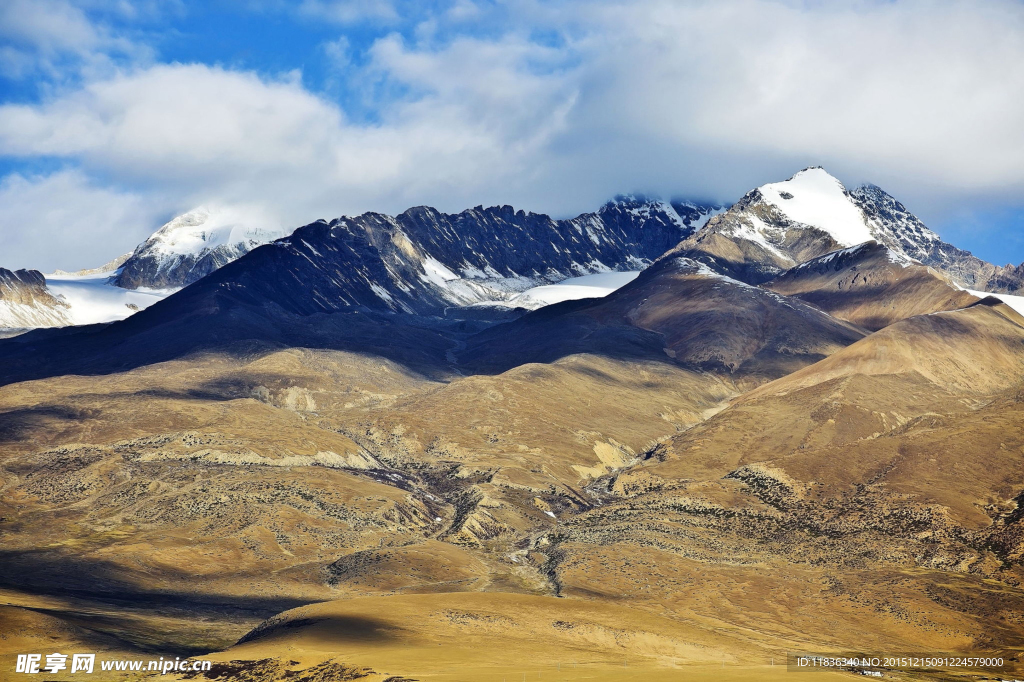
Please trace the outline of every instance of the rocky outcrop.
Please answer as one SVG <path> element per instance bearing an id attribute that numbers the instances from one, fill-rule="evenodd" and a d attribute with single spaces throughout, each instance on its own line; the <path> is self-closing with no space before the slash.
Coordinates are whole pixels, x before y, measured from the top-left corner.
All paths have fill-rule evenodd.
<path id="1" fill-rule="evenodd" d="M 0 268 L 0 328 L 17 328 L 63 326 L 69 324 L 68 305 L 62 300 L 52 295 L 47 289 L 45 276 L 37 270 L 11 270 Z"/>

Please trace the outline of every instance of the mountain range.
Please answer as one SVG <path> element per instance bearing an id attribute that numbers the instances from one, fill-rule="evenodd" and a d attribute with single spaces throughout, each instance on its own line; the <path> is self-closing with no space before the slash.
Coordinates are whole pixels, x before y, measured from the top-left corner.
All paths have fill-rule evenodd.
<path id="1" fill-rule="evenodd" d="M 34 297 L 31 306 L 8 310 L 2 324 L 11 329 L 116 321 L 202 278 L 260 246 L 275 241 L 285 252 L 263 252 L 245 262 L 253 273 L 269 267 L 313 277 L 323 298 L 309 301 L 300 288 L 284 307 L 304 311 L 337 310 L 352 306 L 419 314 L 483 304 L 530 308 L 531 295 L 515 297 L 527 290 L 594 273 L 641 270 L 670 249 L 747 283 L 760 284 L 813 257 L 872 239 L 901 255 L 945 273 L 953 283 L 963 288 L 1011 294 L 1024 288 L 1024 269 L 1011 266 L 995 267 L 943 241 L 896 200 L 873 185 L 849 191 L 821 168 L 807 168 L 785 182 L 767 184 L 750 192 L 727 211 L 715 205 L 679 201 L 663 202 L 639 196 L 621 196 L 595 212 L 562 221 L 505 207 L 476 208 L 451 216 L 423 206 L 393 217 L 374 213 L 313 223 L 291 232 L 271 226 L 247 226 L 244 218 L 223 210 L 197 209 L 171 220 L 132 252 L 103 267 L 77 273 L 54 273 L 47 284 L 49 298 Z M 96 299 L 102 299 L 108 307 L 95 311 Z M 0 300 L 15 301 L 13 289 Z"/>
<path id="2" fill-rule="evenodd" d="M 997 268 L 943 242 L 897 201 L 873 185 L 849 191 L 821 168 L 806 168 L 788 180 L 758 187 L 729 208 L 628 196 L 568 221 L 497 206 L 447 214 L 425 207 L 314 222 L 274 239 L 201 214 L 171 222 L 112 271 L 45 278 L 36 272 L 0 270 L 1 311 L 65 311 L 65 319 L 0 341 L 0 582 L 5 651 L 82 646 L 119 656 L 204 654 L 217 665 L 204 679 L 268 682 L 279 680 L 519 679 L 525 673 L 572 679 L 617 679 L 624 667 L 646 679 L 674 679 L 681 669 L 753 680 L 784 675 L 786 652 L 950 652 L 998 655 L 1007 661 L 1001 679 L 1024 671 L 1024 384 L 1024 325 L 1017 268 Z M 85 278 L 106 290 L 153 298 L 121 321 L 68 325 L 76 303 L 53 293 Z M 945 668 L 942 679 L 977 679 L 977 673 Z"/>

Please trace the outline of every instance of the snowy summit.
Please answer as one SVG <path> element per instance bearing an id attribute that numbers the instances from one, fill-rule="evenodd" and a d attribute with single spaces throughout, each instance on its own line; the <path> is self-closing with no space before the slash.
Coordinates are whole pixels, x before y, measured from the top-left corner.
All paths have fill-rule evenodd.
<path id="1" fill-rule="evenodd" d="M 191 283 L 259 246 L 288 235 L 292 231 L 274 225 L 256 213 L 249 215 L 234 210 L 200 207 L 177 217 L 167 223 L 138 247 L 122 268 L 115 281 L 118 286 L 131 289 L 143 287 L 157 288 L 180 287 Z"/>
<path id="2" fill-rule="evenodd" d="M 758 190 L 765 202 L 772 205 L 794 222 L 817 228 L 830 234 L 839 245 L 848 247 L 874 239 L 863 213 L 852 201 L 840 181 L 818 166 L 802 170 L 786 181 L 762 185 Z"/>

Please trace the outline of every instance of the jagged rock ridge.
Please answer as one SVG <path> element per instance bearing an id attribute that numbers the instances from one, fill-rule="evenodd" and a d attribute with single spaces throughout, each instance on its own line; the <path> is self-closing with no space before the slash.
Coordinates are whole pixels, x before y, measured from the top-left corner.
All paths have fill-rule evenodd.
<path id="1" fill-rule="evenodd" d="M 610 230 L 629 241 L 633 228 L 646 224 L 647 230 L 634 236 L 649 239 L 630 263 L 639 268 L 657 256 L 656 248 L 668 248 L 704 225 L 720 207 L 681 201 L 663 202 L 636 195 L 623 195 L 605 205 L 600 211 L 582 215 L 570 221 L 555 221 L 543 215 L 512 211 L 503 206 L 499 214 L 481 208 L 438 219 L 443 214 L 426 207 L 412 208 L 397 219 L 408 233 L 416 222 L 436 224 L 440 230 L 458 229 L 469 239 L 476 237 L 474 252 L 487 255 L 486 259 L 449 253 L 453 235 L 428 235 L 429 230 L 416 233 L 430 255 L 443 264 L 448 260 L 436 257 L 435 250 L 445 251 L 463 267 L 449 266 L 439 269 L 431 263 L 427 267 L 431 279 L 449 281 L 459 278 L 478 280 L 521 280 L 499 284 L 498 292 L 518 291 L 535 281 L 546 282 L 605 269 L 617 269 L 625 264 L 617 261 L 617 254 L 601 253 L 607 262 L 591 263 L 601 258 L 579 260 L 576 268 L 566 268 L 551 247 L 564 248 L 564 239 L 544 231 L 558 232 L 564 227 L 575 226 L 577 233 L 596 244 L 608 240 L 601 235 Z M 114 281 L 120 288 L 175 288 L 189 285 L 261 245 L 286 236 L 290 231 L 250 225 L 243 218 L 200 208 L 173 219 L 137 248 L 121 268 Z M 534 250 L 532 256 L 548 255 L 554 264 L 550 273 L 541 261 L 518 262 L 525 273 L 509 274 L 495 254 L 502 248 Z M 447 286 L 455 299 L 483 300 L 494 297 L 474 287 Z M 357 217 L 338 219 L 365 227 L 379 222 L 380 214 L 368 213 Z M 545 238 L 551 245 L 538 250 L 530 241 Z M 472 224 L 478 219 L 490 224 L 481 226 Z M 487 241 L 491 235 L 499 238 L 498 242 Z M 575 247 L 575 256 L 586 256 Z"/>
<path id="2" fill-rule="evenodd" d="M 303 315 L 352 308 L 435 315 L 449 308 L 505 300 L 528 288 L 596 272 L 642 269 L 697 228 L 700 218 L 711 213 L 715 207 L 678 205 L 689 210 L 685 218 L 671 204 L 631 198 L 609 203 L 599 211 L 563 221 L 506 206 L 465 210 L 458 214 L 446 214 L 429 207 L 415 207 L 397 216 L 372 213 L 318 222 L 299 228 L 290 236 L 258 250 L 210 275 L 202 284 L 176 296 L 204 296 L 218 289 Z"/>
<path id="3" fill-rule="evenodd" d="M 1017 293 L 1024 287 L 1024 264 L 1017 266 L 1008 265 L 1000 267 L 987 262 L 962 249 L 945 242 L 935 233 L 929 229 L 901 203 L 877 186 L 865 185 L 849 192 L 849 196 L 864 212 L 874 238 L 888 247 L 945 273 L 962 287 L 1002 293 Z"/>

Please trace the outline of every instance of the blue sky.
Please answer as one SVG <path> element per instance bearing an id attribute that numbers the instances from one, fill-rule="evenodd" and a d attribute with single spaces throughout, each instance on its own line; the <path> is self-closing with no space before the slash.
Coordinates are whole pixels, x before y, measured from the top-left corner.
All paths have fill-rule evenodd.
<path id="1" fill-rule="evenodd" d="M 401 0 L 6 0 L 0 4 L 0 267 L 71 268 L 93 266 L 134 247 L 166 219 L 198 205 L 225 205 L 254 222 L 291 225 L 368 210 L 396 212 L 421 203 L 452 211 L 479 204 L 506 204 L 562 216 L 594 209 L 614 194 L 632 191 L 730 202 L 757 185 L 785 178 L 807 165 L 823 165 L 849 186 L 872 181 L 896 196 L 943 237 L 998 264 L 1024 260 L 1024 81 L 1006 77 L 1024 62 L 1024 5 L 1016 0 L 975 1 L 657 0 L 450 0 L 420 3 Z"/>

